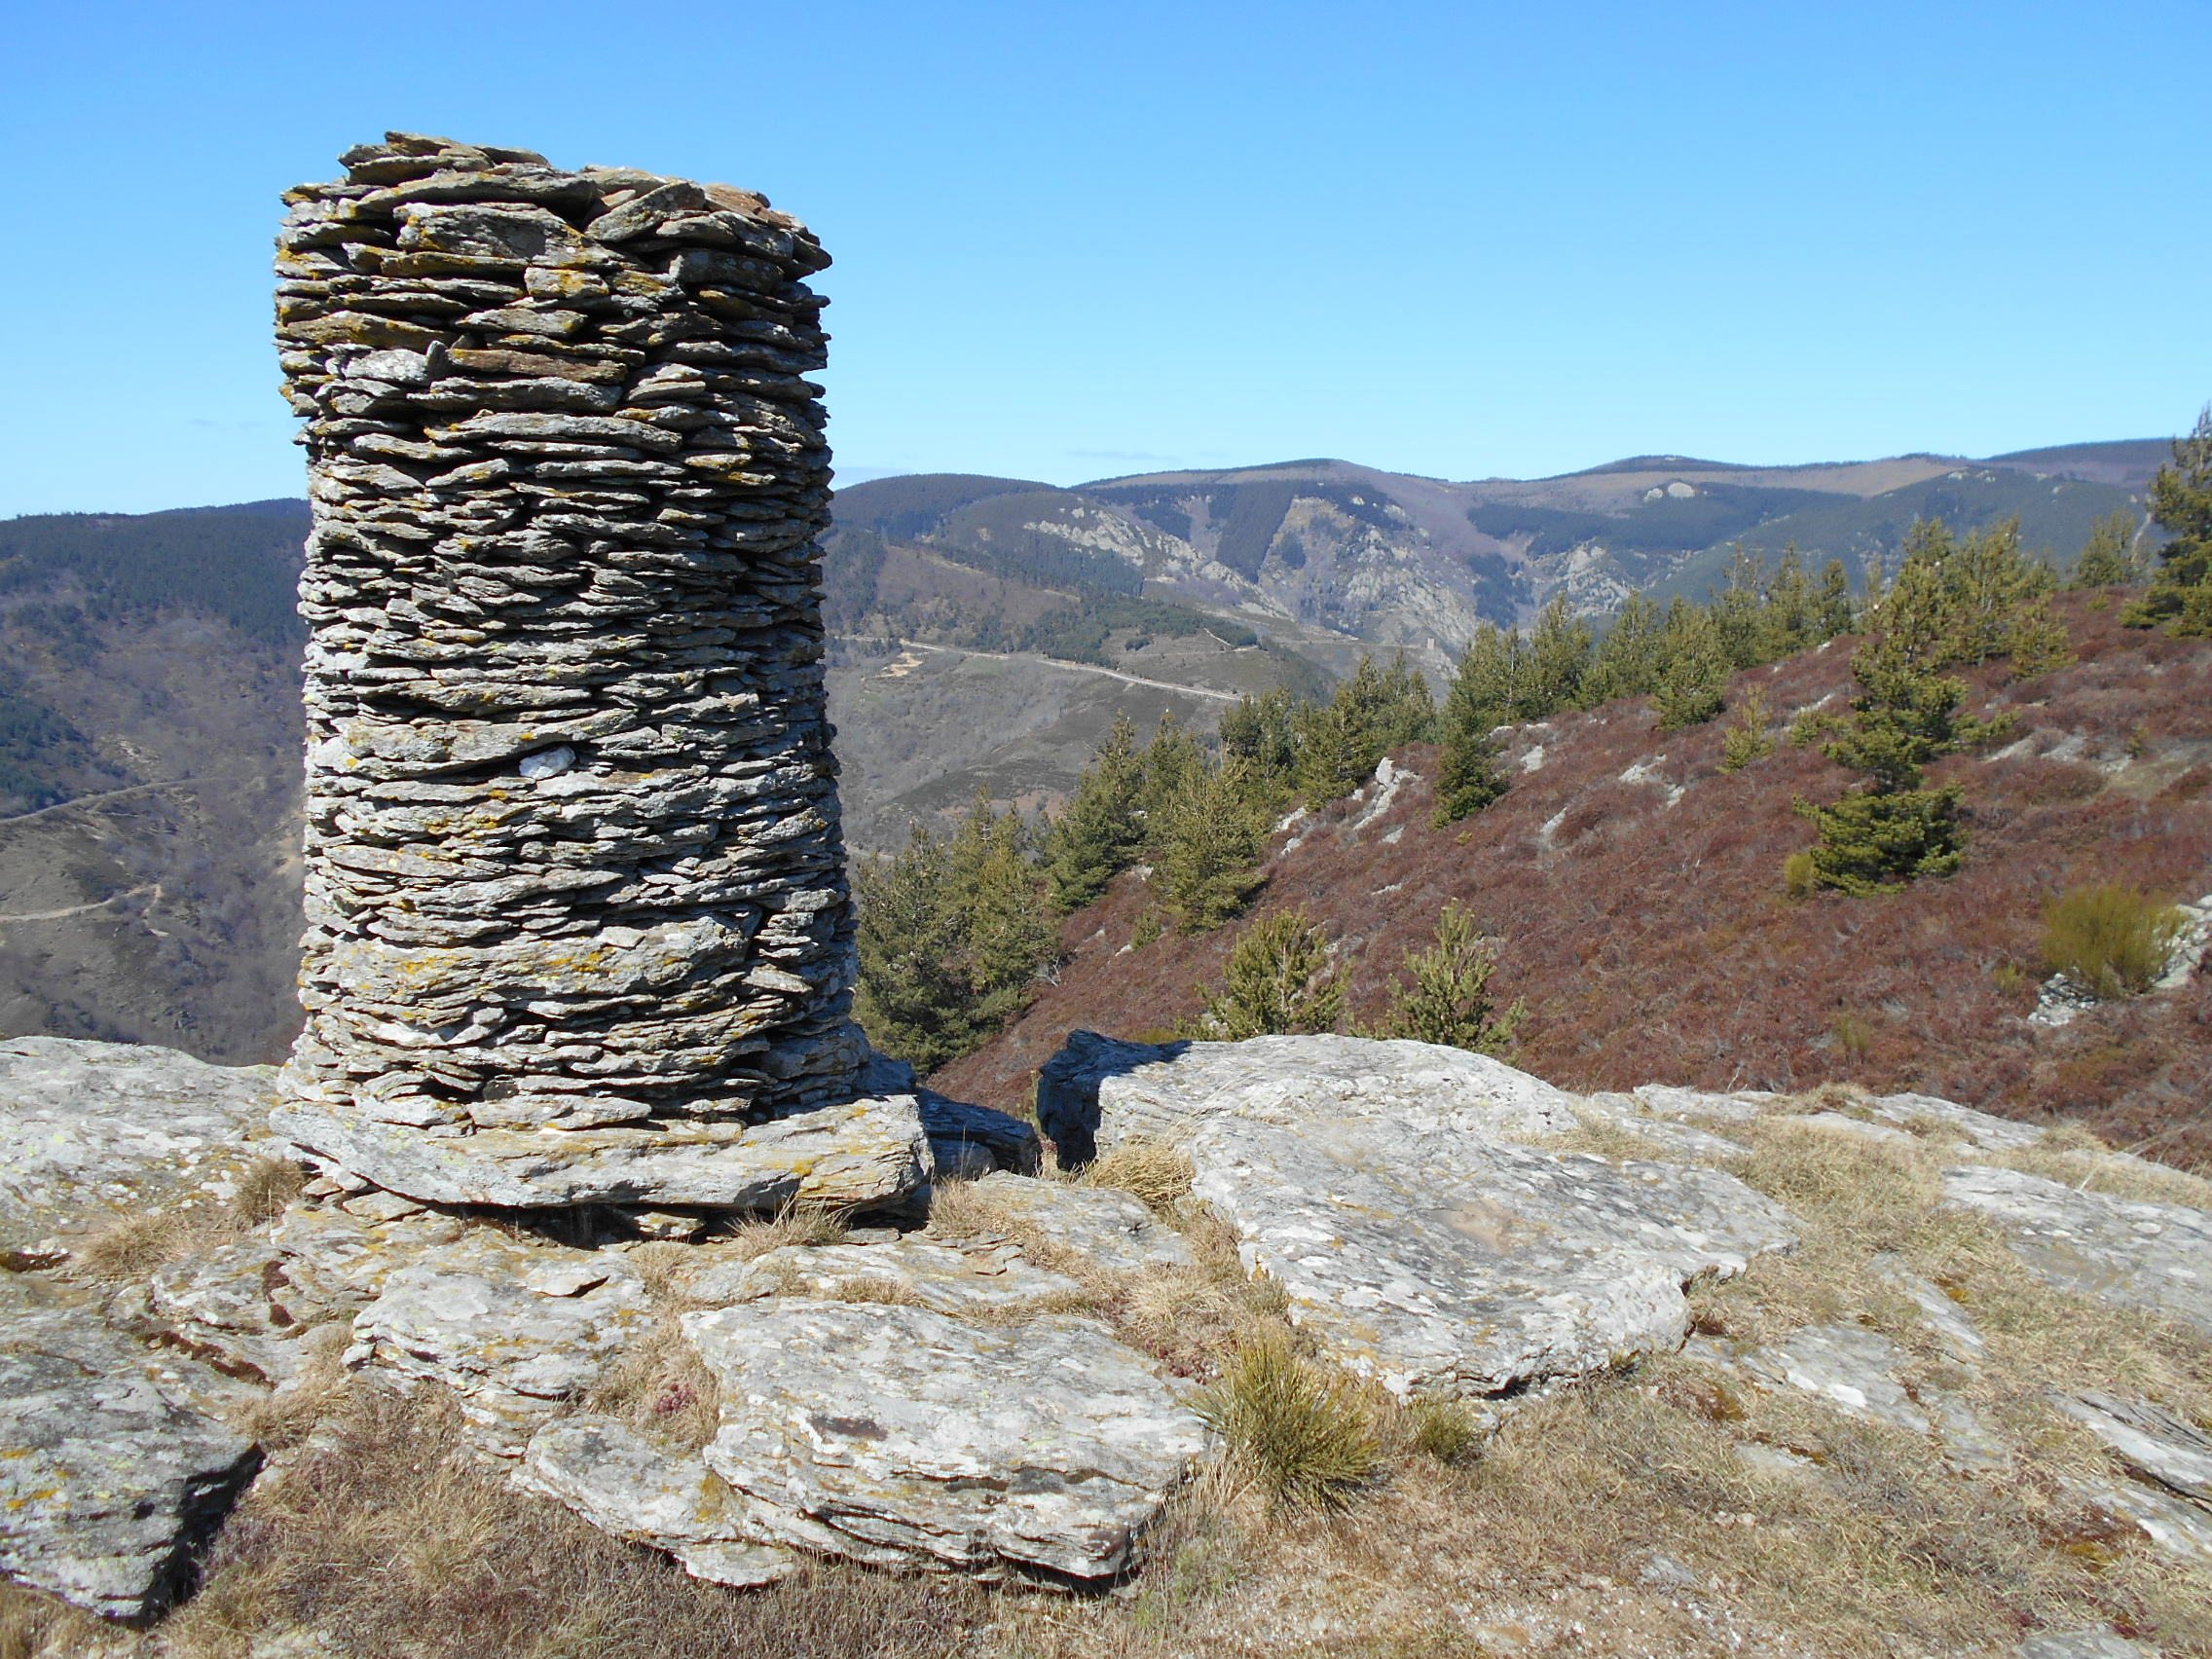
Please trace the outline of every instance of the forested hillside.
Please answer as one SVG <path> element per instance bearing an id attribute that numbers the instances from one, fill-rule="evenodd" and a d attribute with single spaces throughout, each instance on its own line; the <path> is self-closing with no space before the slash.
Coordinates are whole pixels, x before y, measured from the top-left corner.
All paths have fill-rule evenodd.
<path id="1" fill-rule="evenodd" d="M 1477 815 L 1439 825 L 1434 746 L 1399 751 L 1395 774 L 1272 836 L 1254 908 L 1235 924 L 1191 936 L 1158 926 L 1152 884 L 1126 873 L 1059 930 L 1065 960 L 1006 1035 L 944 1070 L 938 1083 L 957 1095 L 1013 1107 L 1026 1100 L 1033 1071 L 1075 1026 L 1144 1036 L 1190 1027 L 1220 986 L 1237 941 L 1274 916 L 1301 909 L 1324 938 L 1349 1022 L 1381 1018 L 1404 983 L 1406 958 L 1432 945 L 1440 915 L 1459 903 L 1496 944 L 1495 1007 L 1525 1000 L 1516 1062 L 1570 1088 L 1624 1088 L 1650 1081 L 1780 1090 L 1846 1078 L 1876 1088 L 1917 1089 L 2016 1115 L 2081 1117 L 2099 1132 L 2188 1163 L 2212 1158 L 2204 1078 L 2212 1073 L 2212 975 L 2179 990 L 2102 1003 L 2061 1028 L 2030 1024 L 2043 981 L 2046 903 L 2068 892 L 2115 882 L 2188 901 L 2212 892 L 2212 644 L 2122 627 L 2111 594 L 2068 594 L 2056 604 L 2077 660 L 2026 681 L 1995 661 L 1970 673 L 1970 707 L 2012 720 L 2005 740 L 1938 761 L 1933 775 L 1962 789 L 1966 853 L 1957 873 L 1872 897 L 1789 891 L 1785 866 L 1816 839 L 1797 803 L 1834 797 L 1849 778 L 1817 748 L 1788 743 L 1787 725 L 1804 711 L 1840 709 L 1853 693 L 1849 640 L 1729 677 L 1729 708 L 1764 702 L 1772 752 L 1731 770 L 1729 719 L 1666 732 L 1648 696 L 1517 724 L 1500 737 L 1508 789 Z"/>

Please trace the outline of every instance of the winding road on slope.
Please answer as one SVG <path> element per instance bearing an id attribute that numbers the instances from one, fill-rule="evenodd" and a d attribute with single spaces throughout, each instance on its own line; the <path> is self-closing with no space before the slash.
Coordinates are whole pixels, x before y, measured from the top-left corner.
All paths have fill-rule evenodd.
<path id="1" fill-rule="evenodd" d="M 1241 694 L 1135 676 L 1094 665 L 1075 662 L 1032 652 L 1001 652 L 902 641 L 899 649 L 1010 661 L 1030 662 L 1074 673 L 1089 674 L 1134 685 L 1234 704 L 1239 700 Z"/>

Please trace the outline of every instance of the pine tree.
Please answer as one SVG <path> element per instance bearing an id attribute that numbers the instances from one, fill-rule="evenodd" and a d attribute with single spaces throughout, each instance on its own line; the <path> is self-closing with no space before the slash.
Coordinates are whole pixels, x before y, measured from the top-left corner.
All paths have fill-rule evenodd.
<path id="1" fill-rule="evenodd" d="M 1439 1044 L 1494 1055 L 1509 1054 L 1515 1034 L 1529 1012 L 1523 1001 L 1500 1013 L 1490 988 L 1497 964 L 1497 943 L 1482 935 L 1470 911 L 1455 901 L 1440 915 L 1434 945 L 1407 955 L 1400 967 L 1409 981 L 1398 988 L 1387 1011 L 1369 1035 Z"/>
<path id="2" fill-rule="evenodd" d="M 1704 609 L 1710 615 L 1722 658 L 1730 669 L 1751 668 L 1762 660 L 1765 573 L 1761 563 L 1740 540 L 1732 548 L 1724 585 Z"/>
<path id="3" fill-rule="evenodd" d="M 1857 611 L 1848 571 L 1841 558 L 1831 558 L 1825 567 L 1818 602 L 1819 630 L 1822 640 L 1832 639 L 1853 631 L 1857 620 Z"/>
<path id="4" fill-rule="evenodd" d="M 1938 564 L 1948 613 L 1948 659 L 1977 665 L 2007 651 L 2018 615 L 2051 590 L 2055 581 L 2048 568 L 2022 553 L 2019 519 L 2015 517 L 1971 533 L 1953 543 Z"/>
<path id="5" fill-rule="evenodd" d="M 1257 789 L 1269 799 L 1271 806 L 1288 798 L 1294 791 L 1298 764 L 1297 719 L 1300 702 L 1288 689 L 1277 687 L 1256 698 L 1247 693 L 1224 716 L 1218 732 L 1223 755 L 1242 760 Z"/>
<path id="6" fill-rule="evenodd" d="M 1539 719 L 1580 701 L 1594 647 L 1594 633 L 1589 622 L 1571 612 L 1565 594 L 1558 594 L 1543 608 L 1526 650 L 1526 670 L 1517 692 L 1515 714 L 1519 719 Z"/>
<path id="7" fill-rule="evenodd" d="M 1292 724 L 1299 751 L 1299 784 L 1309 805 L 1316 807 L 1352 792 L 1366 782 L 1386 751 L 1427 736 L 1434 721 L 1434 702 L 1425 681 L 1400 652 L 1386 671 L 1378 667 L 1372 656 L 1363 656 L 1355 672 L 1325 705 L 1304 709 Z"/>
<path id="8" fill-rule="evenodd" d="M 1436 819 L 1439 826 L 1455 822 L 1484 808 L 1506 793 L 1509 782 L 1493 730 L 1510 719 L 1513 674 L 1510 649 L 1498 628 L 1486 622 L 1463 655 L 1437 721 L 1440 747 Z"/>
<path id="9" fill-rule="evenodd" d="M 1511 786 L 1498 744 L 1488 726 L 1482 725 L 1478 719 L 1461 721 L 1449 702 L 1444 717 L 1446 728 L 1439 754 L 1435 823 L 1440 827 L 1461 820 L 1501 798 Z"/>
<path id="10" fill-rule="evenodd" d="M 1240 911 L 1265 879 L 1258 866 L 1266 845 L 1266 823 L 1253 802 L 1240 760 L 1230 758 L 1214 764 L 1202 763 L 1186 772 L 1172 794 L 1161 803 L 1153 856 L 1156 882 L 1181 932 L 1208 932 Z"/>
<path id="11" fill-rule="evenodd" d="M 1592 706 L 1613 699 L 1651 693 L 1657 685 L 1662 619 L 1656 605 L 1642 592 L 1630 593 L 1595 648 L 1585 683 L 1585 700 Z"/>
<path id="12" fill-rule="evenodd" d="M 1303 906 L 1266 916 L 1246 927 L 1232 949 L 1221 987 L 1208 998 L 1197 1028 L 1199 1035 L 1212 1039 L 1240 1040 L 1260 1035 L 1315 1033 L 1334 1030 L 1343 1013 L 1344 989 L 1323 932 Z"/>
<path id="13" fill-rule="evenodd" d="M 1144 752 L 1141 802 L 1146 856 L 1157 858 L 1161 840 L 1161 827 L 1170 801 L 1176 797 L 1191 778 L 1202 770 L 1207 763 L 1204 748 L 1182 726 L 1171 710 L 1162 715 L 1152 740 Z"/>
<path id="14" fill-rule="evenodd" d="M 2174 441 L 2172 462 L 2160 467 L 2150 488 L 2152 518 L 2170 537 L 2151 588 L 2142 601 L 2130 607 L 2123 619 L 2131 626 L 2165 625 L 2170 633 L 2186 637 L 2212 637 L 2212 405 L 2205 407 L 2190 436 Z"/>
<path id="15" fill-rule="evenodd" d="M 964 942 L 963 923 L 949 892 L 949 862 L 944 848 L 917 824 L 906 848 L 888 860 L 855 865 L 854 877 L 858 905 L 859 979 L 855 1014 L 870 1040 L 885 1052 L 906 1059 L 926 1073 L 959 1054 L 966 1033 L 967 986 L 953 967 Z"/>
<path id="16" fill-rule="evenodd" d="M 1449 696 L 1466 709 L 1482 711 L 1488 719 L 1486 730 L 1519 719 L 1525 671 L 1526 645 L 1517 632 L 1501 631 L 1493 622 L 1482 621 L 1457 665 Z"/>
<path id="17" fill-rule="evenodd" d="M 1024 1006 L 1031 983 L 1055 953 L 1057 940 L 1045 903 L 1038 872 L 1027 856 L 1025 827 L 1013 809 L 999 815 L 980 792 L 948 850 L 950 891 L 964 911 L 962 947 L 957 962 L 969 989 L 968 1023 L 980 1037 L 998 1029 Z"/>
<path id="18" fill-rule="evenodd" d="M 1765 579 L 1758 630 L 1758 662 L 1773 662 L 1793 654 L 1826 637 L 1822 631 L 1821 600 L 1794 542 L 1789 542 L 1774 571 Z"/>
<path id="19" fill-rule="evenodd" d="M 1710 720 L 1722 711 L 1732 666 L 1722 642 L 1719 620 L 1712 608 L 1687 606 L 1678 599 L 1670 610 L 1661 643 L 1661 665 L 1653 698 L 1662 730 L 1677 729 Z"/>
<path id="20" fill-rule="evenodd" d="M 1822 746 L 1830 760 L 1866 776 L 1866 785 L 1826 806 L 1799 805 L 1821 833 L 1810 853 L 1813 883 L 1855 895 L 1897 891 L 1911 880 L 1953 873 L 1963 861 L 1966 836 L 1959 818 L 1963 792 L 1958 785 L 1925 788 L 1925 765 L 1978 736 L 1976 724 L 1958 717 L 1966 688 L 1962 682 L 1936 672 L 1953 643 L 1948 627 L 1950 603 L 1939 560 L 1926 555 L 1934 539 L 1924 537 L 1920 557 L 1909 556 L 1879 608 L 1881 630 L 1854 654 L 1853 669 L 1860 685 L 1852 719 Z"/>
<path id="21" fill-rule="evenodd" d="M 2055 670 L 2076 660 L 2069 633 L 2062 620 L 2052 611 L 2047 596 L 2034 600 L 2010 619 L 2004 644 L 2004 654 L 2009 658 L 2013 679 L 2026 679 Z"/>
<path id="22" fill-rule="evenodd" d="M 2095 522 L 2066 584 L 2072 590 L 2129 585 L 2139 577 L 2139 563 L 2133 550 L 2138 519 L 2132 510 L 2120 508 Z"/>
<path id="23" fill-rule="evenodd" d="M 1736 719 L 1723 733 L 1721 769 L 1732 774 L 1772 754 L 1777 745 L 1768 727 L 1770 717 L 1763 690 L 1753 686 L 1742 701 Z"/>
<path id="24" fill-rule="evenodd" d="M 1038 974 L 1050 963 L 1057 945 L 1036 870 L 1027 858 L 1022 824 L 1012 810 L 1000 816 L 981 796 L 949 842 L 940 842 L 917 825 L 907 848 L 888 861 L 858 867 L 860 980 L 855 1011 L 875 1045 L 927 1072 L 980 1045 L 1020 1010 Z"/>
<path id="25" fill-rule="evenodd" d="M 1125 716 L 1118 716 L 1110 734 L 1085 769 L 1062 813 L 1046 837 L 1044 866 L 1054 907 L 1064 915 L 1100 898 L 1114 875 L 1131 864 L 1142 841 L 1141 804 L 1144 781 L 1144 760 L 1138 752 L 1135 727 Z"/>

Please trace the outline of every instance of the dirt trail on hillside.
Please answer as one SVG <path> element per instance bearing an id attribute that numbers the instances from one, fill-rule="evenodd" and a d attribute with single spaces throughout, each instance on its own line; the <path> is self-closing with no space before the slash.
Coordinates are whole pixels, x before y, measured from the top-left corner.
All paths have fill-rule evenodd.
<path id="1" fill-rule="evenodd" d="M 1074 673 L 1088 674 L 1140 686 L 1235 704 L 1242 694 L 1134 676 L 1106 668 L 1029 652 L 1000 652 L 902 641 L 901 649 L 1011 661 L 1032 662 Z"/>

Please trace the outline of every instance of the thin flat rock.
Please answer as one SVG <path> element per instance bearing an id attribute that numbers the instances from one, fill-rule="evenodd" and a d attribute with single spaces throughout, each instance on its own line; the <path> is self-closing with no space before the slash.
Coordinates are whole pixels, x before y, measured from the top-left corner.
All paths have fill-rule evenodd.
<path id="1" fill-rule="evenodd" d="M 2059 1287 L 2157 1311 L 2212 1336 L 2212 1213 L 2187 1206 L 2133 1201 L 2001 1167 L 1966 1164 L 1944 1170 L 1943 1187 L 1949 1200 L 1990 1216 L 2009 1235 L 2013 1249 L 2037 1275 Z"/>
<path id="2" fill-rule="evenodd" d="M 684 1315 L 684 1328 L 720 1385 L 721 1426 L 704 1454 L 762 1534 L 800 1548 L 882 1566 L 960 1570 L 984 1578 L 1037 1575 L 1085 1582 L 1113 1578 L 1131 1566 L 1141 1535 L 1209 1443 L 1205 1426 L 1151 1366 L 1094 1320 L 1053 1314 L 979 1328 L 922 1308 L 814 1302 L 780 1302 Z"/>
<path id="3" fill-rule="evenodd" d="M 977 1191 L 1022 1235 L 1057 1255 L 1064 1255 L 1110 1272 L 1191 1265 L 1195 1260 L 1187 1242 L 1133 1195 L 1114 1188 L 1031 1178 L 1002 1171 L 976 1182 Z"/>
<path id="4" fill-rule="evenodd" d="M 616 1537 L 661 1550 L 677 1558 L 693 1576 L 738 1588 L 757 1588 L 791 1575 L 798 1562 L 792 1552 L 762 1541 L 744 1517 L 727 1487 L 695 1454 L 665 1447 L 609 1418 L 580 1415 L 550 1421 L 534 1435 L 513 1479 L 517 1486 L 562 1502 L 592 1525 Z"/>
<path id="5" fill-rule="evenodd" d="M 176 1207 L 201 1195 L 216 1200 L 227 1195 L 227 1179 L 255 1155 L 246 1143 L 265 1134 L 263 1120 L 276 1091 L 273 1068 L 213 1066 L 171 1049 L 23 1036 L 0 1043 L 0 1256 L 36 1255 L 41 1240 L 92 1228 L 129 1208 Z"/>
<path id="6" fill-rule="evenodd" d="M 600 1202 L 770 1210 L 795 1204 L 861 1209 L 892 1202 L 926 1186 L 933 1168 L 929 1141 L 913 1095 L 866 1098 L 749 1126 L 688 1125 L 660 1130 L 638 1128 L 495 1130 L 442 1137 L 354 1115 L 292 1105 L 270 1115 L 276 1132 L 387 1189 L 425 1202 L 531 1208 Z"/>
<path id="7" fill-rule="evenodd" d="M 388 1273 L 376 1300 L 356 1315 L 349 1364 L 377 1367 L 408 1382 L 435 1382 L 453 1389 L 464 1414 L 493 1451 L 516 1456 L 542 1422 L 594 1386 L 629 1345 L 648 1331 L 653 1313 L 638 1269 L 615 1253 L 581 1251 L 478 1228 L 452 1244 Z"/>
<path id="8" fill-rule="evenodd" d="M 1238 1229 L 1243 1261 L 1285 1288 L 1295 1319 L 1314 1332 L 1333 1358 L 1401 1393 L 1433 1390 L 1476 1399 L 1605 1369 L 1624 1357 L 1678 1347 L 1687 1329 L 1686 1283 L 1701 1275 L 1733 1276 L 1760 1252 L 1788 1247 L 1795 1237 L 1785 1212 L 1730 1175 L 1713 1170 L 1549 1154 L 1446 1131 L 1409 1132 L 1382 1117 L 1310 1122 L 1299 1126 L 1221 1117 L 1192 1141 L 1197 1192 Z"/>
<path id="9" fill-rule="evenodd" d="M 1077 1280 L 1032 1263 L 1017 1244 L 1005 1240 L 972 1240 L 957 1244 L 909 1235 L 879 1242 L 778 1247 L 749 1261 L 713 1263 L 680 1274 L 677 1282 L 686 1297 L 701 1305 L 727 1306 L 780 1296 L 831 1300 L 905 1301 L 955 1316 L 996 1312 L 1080 1294 Z"/>

